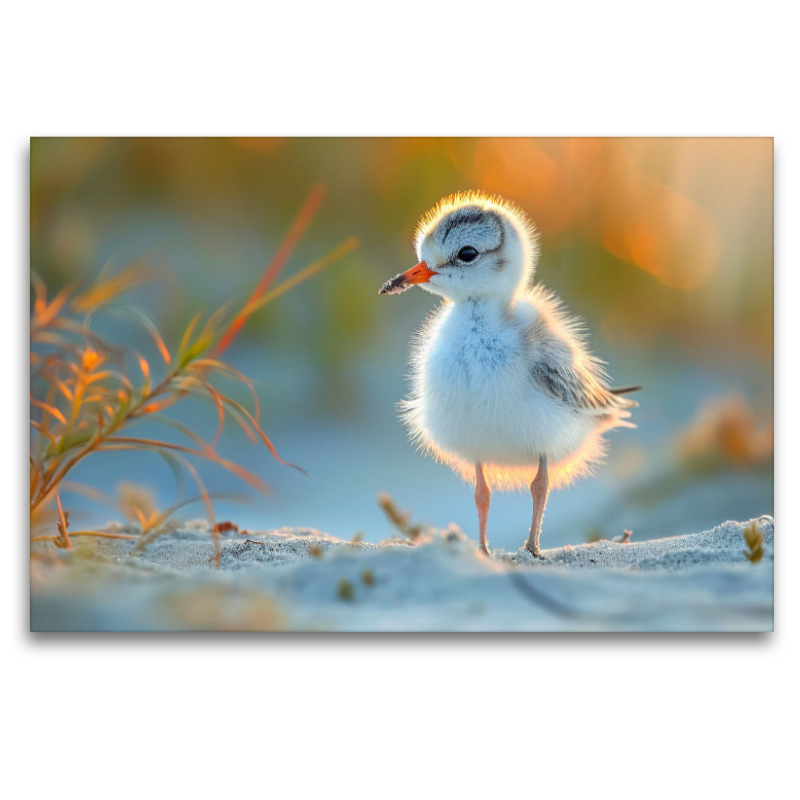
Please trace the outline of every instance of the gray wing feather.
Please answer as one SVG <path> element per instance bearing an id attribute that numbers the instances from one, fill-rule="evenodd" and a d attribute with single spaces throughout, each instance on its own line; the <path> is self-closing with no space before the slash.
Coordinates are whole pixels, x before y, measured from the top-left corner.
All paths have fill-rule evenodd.
<path id="1" fill-rule="evenodd" d="M 636 403 L 613 392 L 603 362 L 591 355 L 586 347 L 580 321 L 568 318 L 562 310 L 556 298 L 544 290 L 534 291 L 536 307 L 539 312 L 536 319 L 524 330 L 527 344 L 529 374 L 538 388 L 546 394 L 573 409 L 595 414 L 602 414 L 617 409 L 635 408 Z"/>

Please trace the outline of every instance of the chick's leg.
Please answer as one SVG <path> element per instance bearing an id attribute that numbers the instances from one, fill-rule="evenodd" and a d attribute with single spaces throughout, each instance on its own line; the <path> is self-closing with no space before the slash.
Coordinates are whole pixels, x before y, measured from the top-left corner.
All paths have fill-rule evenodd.
<path id="1" fill-rule="evenodd" d="M 525 546 L 528 551 L 537 558 L 540 554 L 540 537 L 542 520 L 547 501 L 549 485 L 547 463 L 546 457 L 540 456 L 537 474 L 530 487 L 533 503 L 533 513 L 530 534 Z"/>
<path id="2" fill-rule="evenodd" d="M 489 508 L 491 495 L 491 491 L 485 479 L 483 468 L 481 463 L 477 463 L 475 468 L 476 470 L 476 483 L 475 500 L 478 513 L 480 541 L 480 549 L 485 555 L 489 555 L 488 543 L 486 531 Z"/>

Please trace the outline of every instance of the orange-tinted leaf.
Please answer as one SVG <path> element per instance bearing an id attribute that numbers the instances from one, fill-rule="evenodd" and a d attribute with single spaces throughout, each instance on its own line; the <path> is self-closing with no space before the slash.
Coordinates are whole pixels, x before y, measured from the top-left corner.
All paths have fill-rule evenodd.
<path id="1" fill-rule="evenodd" d="M 325 186 L 317 183 L 311 190 L 271 263 L 245 305 L 245 307 L 256 301 L 261 297 L 271 284 L 291 254 L 299 240 L 316 214 L 325 194 Z M 214 355 L 217 356 L 228 347 L 245 323 L 249 315 L 241 311 L 230 325 L 215 348 Z"/>
<path id="2" fill-rule="evenodd" d="M 191 341 L 191 338 L 200 318 L 200 312 L 198 312 L 192 319 L 188 325 L 184 333 L 178 349 L 179 358 L 178 359 L 180 362 L 184 353 L 188 348 Z"/>
<path id="3" fill-rule="evenodd" d="M 351 237 L 323 258 L 305 268 L 290 278 L 284 281 L 262 297 L 249 303 L 242 312 L 245 319 L 257 310 L 323 270 L 349 252 L 358 247 L 360 242 L 357 237 Z"/>
<path id="4" fill-rule="evenodd" d="M 49 305 L 45 305 L 34 317 L 32 321 L 35 326 L 42 328 L 47 326 L 52 322 L 63 307 L 72 291 L 71 287 L 65 287 L 53 300 Z"/>
<path id="5" fill-rule="evenodd" d="M 157 274 L 154 270 L 145 268 L 139 263 L 134 263 L 127 266 L 114 275 L 107 279 L 98 281 L 86 291 L 74 298 L 71 305 L 78 313 L 86 313 L 95 309 L 121 294 L 156 278 Z"/>
<path id="6" fill-rule="evenodd" d="M 221 361 L 209 358 L 205 358 L 195 362 L 196 366 L 206 369 L 213 369 L 234 379 L 241 381 L 248 389 L 254 402 L 254 415 L 257 421 L 260 419 L 260 401 L 251 379 L 237 369 Z"/>
<path id="7" fill-rule="evenodd" d="M 31 404 L 42 409 L 47 413 L 54 417 L 63 424 L 66 424 L 66 420 L 61 411 L 56 407 L 47 403 L 37 400 L 31 396 L 30 400 Z"/>
<path id="8" fill-rule="evenodd" d="M 278 453 L 272 442 L 262 429 L 253 416 L 240 404 L 229 398 L 224 397 L 226 404 L 234 408 L 245 417 L 252 426 L 274 458 L 281 463 L 292 468 L 297 470 L 306 475 L 308 474 L 303 468 L 296 465 L 283 459 Z"/>

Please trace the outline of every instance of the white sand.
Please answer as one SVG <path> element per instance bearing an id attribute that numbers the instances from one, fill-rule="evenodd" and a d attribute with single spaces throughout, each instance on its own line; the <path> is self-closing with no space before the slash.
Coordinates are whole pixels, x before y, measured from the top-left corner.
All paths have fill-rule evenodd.
<path id="1" fill-rule="evenodd" d="M 82 541 L 77 551 L 34 560 L 32 572 L 31 626 L 33 630 L 160 630 L 493 631 L 770 631 L 773 626 L 774 523 L 769 516 L 756 521 L 764 539 L 764 559 L 753 565 L 743 555 L 745 523 L 729 522 L 702 533 L 628 544 L 607 541 L 543 551 L 543 560 L 532 559 L 526 551 L 486 559 L 476 555 L 475 544 L 454 530 L 433 533 L 417 546 L 395 541 L 353 545 L 310 529 L 224 535 L 220 570 L 211 565 L 214 549 L 205 523 L 193 523 L 150 544 L 141 555 L 133 554 L 133 542 L 121 540 Z"/>

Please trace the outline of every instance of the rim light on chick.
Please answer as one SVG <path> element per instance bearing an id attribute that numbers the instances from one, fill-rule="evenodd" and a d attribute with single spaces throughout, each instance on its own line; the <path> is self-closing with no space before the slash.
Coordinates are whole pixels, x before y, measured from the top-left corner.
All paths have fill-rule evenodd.
<path id="1" fill-rule="evenodd" d="M 470 191 L 444 198 L 419 221 L 414 242 L 419 264 L 383 284 L 381 294 L 398 294 L 415 285 L 444 299 L 428 317 L 413 342 L 411 358 L 412 392 L 402 404 L 402 416 L 414 443 L 475 485 L 481 551 L 488 554 L 487 521 L 492 489 L 511 490 L 530 487 L 534 512 L 525 548 L 539 557 L 541 524 L 550 489 L 562 486 L 589 472 L 604 454 L 603 433 L 615 427 L 634 427 L 628 420 L 635 402 L 622 396 L 638 388 L 612 389 L 603 363 L 589 353 L 580 321 L 567 315 L 554 293 L 532 283 L 539 254 L 537 231 L 522 211 L 501 198 Z"/>

